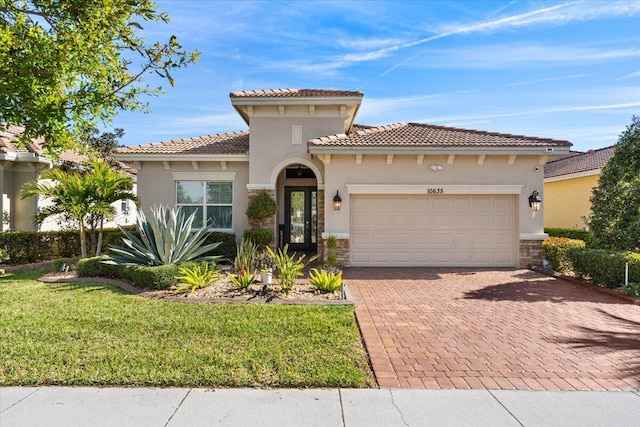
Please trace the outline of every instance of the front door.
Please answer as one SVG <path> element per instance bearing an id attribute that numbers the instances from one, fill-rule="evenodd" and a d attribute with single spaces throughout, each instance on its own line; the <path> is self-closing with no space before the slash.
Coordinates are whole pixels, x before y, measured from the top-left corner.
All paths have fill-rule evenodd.
<path id="1" fill-rule="evenodd" d="M 297 251 L 316 251 L 317 247 L 317 187 L 285 187 L 285 219 L 284 242 L 289 244 L 289 249 Z"/>

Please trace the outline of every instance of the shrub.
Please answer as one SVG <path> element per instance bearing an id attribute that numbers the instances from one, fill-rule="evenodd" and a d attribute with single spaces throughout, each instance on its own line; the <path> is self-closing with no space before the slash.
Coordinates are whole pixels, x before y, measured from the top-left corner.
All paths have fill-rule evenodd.
<path id="1" fill-rule="evenodd" d="M 553 270 L 561 273 L 565 273 L 574 270 L 570 259 L 567 253 L 568 250 L 574 248 L 585 248 L 585 242 L 581 240 L 577 240 L 561 237 L 550 237 L 542 243 L 544 258 L 550 262 Z"/>
<path id="2" fill-rule="evenodd" d="M 621 292 L 625 293 L 624 294 L 636 297 L 640 297 L 640 282 L 630 282 L 626 285 L 624 285 L 620 287 Z"/>
<path id="3" fill-rule="evenodd" d="M 76 269 L 78 277 L 97 277 L 118 278 L 122 278 L 122 269 L 117 266 L 103 263 L 107 258 L 105 255 L 100 257 L 95 257 L 80 259 L 76 264 Z"/>
<path id="4" fill-rule="evenodd" d="M 195 216 L 195 212 L 188 216 L 180 209 L 168 209 L 161 205 L 151 209 L 151 216 L 148 220 L 142 210 L 137 211 L 137 228 L 140 234 L 141 239 L 125 229 L 121 229 L 125 236 L 123 241 L 127 247 L 110 246 L 110 254 L 107 262 L 123 265 L 160 265 L 177 264 L 191 260 L 215 259 L 219 257 L 203 255 L 218 247 L 220 243 L 202 245 L 208 236 L 205 227 L 192 234 L 191 230 Z"/>
<path id="5" fill-rule="evenodd" d="M 575 274 L 580 278 L 590 278 L 593 282 L 604 285 L 610 288 L 617 288 L 624 282 L 625 270 L 625 263 L 629 262 L 629 282 L 640 282 L 640 253 L 626 252 L 619 252 L 607 250 L 593 249 L 572 249 L 567 252 L 571 260 Z"/>
<path id="6" fill-rule="evenodd" d="M 255 274 L 251 274 L 250 272 L 244 270 L 240 270 L 236 275 L 228 274 L 229 278 L 234 285 L 240 289 L 245 289 L 253 283 L 255 279 Z"/>
<path id="7" fill-rule="evenodd" d="M 302 271 L 306 265 L 316 259 L 318 255 L 312 256 L 307 263 L 302 262 L 306 256 L 304 254 L 296 259 L 296 253 L 288 254 L 288 243 L 282 248 L 278 249 L 277 253 L 273 251 L 270 247 L 265 248 L 272 257 L 273 257 L 275 265 L 278 271 L 277 279 L 285 295 L 289 293 L 293 287 L 297 278 L 303 276 Z"/>
<path id="8" fill-rule="evenodd" d="M 173 264 L 158 266 L 115 266 L 121 270 L 121 278 L 129 281 L 135 286 L 142 289 L 161 290 L 167 289 L 176 283 L 176 277 L 179 273 L 179 267 Z"/>
<path id="9" fill-rule="evenodd" d="M 251 272 L 253 269 L 253 265 L 257 252 L 257 247 L 252 241 L 247 239 L 243 239 L 242 243 L 237 247 L 237 251 L 234 263 L 234 268 L 236 272 L 244 271 Z"/>
<path id="10" fill-rule="evenodd" d="M 208 252 L 204 253 L 204 256 L 217 256 L 221 258 L 217 262 L 222 261 L 226 263 L 233 263 L 236 255 L 236 237 L 234 233 L 222 232 L 209 232 L 203 244 L 205 245 L 219 243 L 219 246 Z"/>
<path id="11" fill-rule="evenodd" d="M 565 228 L 545 228 L 544 231 L 546 233 L 551 237 L 561 237 L 578 240 L 581 240 L 585 242 L 586 247 L 591 248 L 598 248 L 599 246 L 598 242 L 593 233 L 589 231 L 573 229 Z"/>
<path id="12" fill-rule="evenodd" d="M 341 289 L 342 283 L 342 272 L 338 270 L 319 270 L 314 268 L 310 270 L 309 283 L 322 292 L 330 293 Z"/>
<path id="13" fill-rule="evenodd" d="M 260 222 L 260 226 L 262 226 L 262 221 L 274 215 L 277 211 L 277 205 L 273 198 L 268 194 L 266 190 L 263 190 L 255 196 L 249 203 L 245 213 L 249 219 Z"/>
<path id="14" fill-rule="evenodd" d="M 201 288 L 209 286 L 220 280 L 220 272 L 216 269 L 210 270 L 208 264 L 196 264 L 188 266 L 184 266 L 179 269 L 180 275 L 175 278 L 183 286 L 178 286 L 174 292 L 174 294 L 188 291 L 192 293 Z"/>
<path id="15" fill-rule="evenodd" d="M 259 247 L 265 247 L 271 244 L 274 240 L 273 232 L 271 230 L 260 228 L 255 228 L 251 229 L 245 229 L 244 234 L 244 238 L 252 241 Z"/>

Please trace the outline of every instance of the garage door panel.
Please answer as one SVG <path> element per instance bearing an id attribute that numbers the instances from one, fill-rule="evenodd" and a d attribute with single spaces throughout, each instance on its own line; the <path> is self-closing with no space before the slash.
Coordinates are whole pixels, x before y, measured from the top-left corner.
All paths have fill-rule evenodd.
<path id="1" fill-rule="evenodd" d="M 352 265 L 406 266 L 516 266 L 515 230 L 515 205 L 513 196 L 454 196 L 356 195 L 351 197 L 351 219 L 350 248 Z"/>

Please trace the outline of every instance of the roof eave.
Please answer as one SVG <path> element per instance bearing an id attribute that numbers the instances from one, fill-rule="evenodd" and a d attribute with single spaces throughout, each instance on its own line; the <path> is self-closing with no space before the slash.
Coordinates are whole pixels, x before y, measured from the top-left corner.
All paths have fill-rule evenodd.
<path id="1" fill-rule="evenodd" d="M 132 161 L 145 162 L 168 161 L 210 161 L 245 162 L 249 161 L 249 157 L 248 153 L 244 154 L 183 154 L 179 153 L 167 154 L 156 154 L 134 153 L 114 153 L 114 159 L 125 162 Z"/>
<path id="2" fill-rule="evenodd" d="M 412 155 L 423 154 L 446 155 L 480 155 L 484 154 L 505 155 L 537 155 L 558 156 L 563 155 L 569 152 L 570 147 L 561 146 L 545 147 L 515 147 L 511 146 L 501 147 L 396 147 L 365 147 L 343 146 L 326 146 L 310 145 L 307 150 L 311 154 L 397 154 Z"/>

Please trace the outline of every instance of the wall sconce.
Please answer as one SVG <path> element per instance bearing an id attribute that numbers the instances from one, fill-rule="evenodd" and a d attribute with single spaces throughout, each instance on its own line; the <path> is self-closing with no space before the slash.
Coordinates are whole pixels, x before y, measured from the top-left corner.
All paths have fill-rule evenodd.
<path id="1" fill-rule="evenodd" d="M 542 200 L 537 190 L 534 190 L 528 199 L 529 201 L 529 205 L 532 211 L 539 211 L 541 207 L 541 204 Z"/>
<path id="2" fill-rule="evenodd" d="M 442 165 L 437 164 L 433 164 L 429 166 L 429 169 L 435 172 L 441 171 L 443 169 Z"/>
<path id="3" fill-rule="evenodd" d="M 342 200 L 340 196 L 339 197 L 339 192 L 337 189 L 336 194 L 333 199 L 333 209 L 337 211 L 339 211 L 341 208 Z"/>

